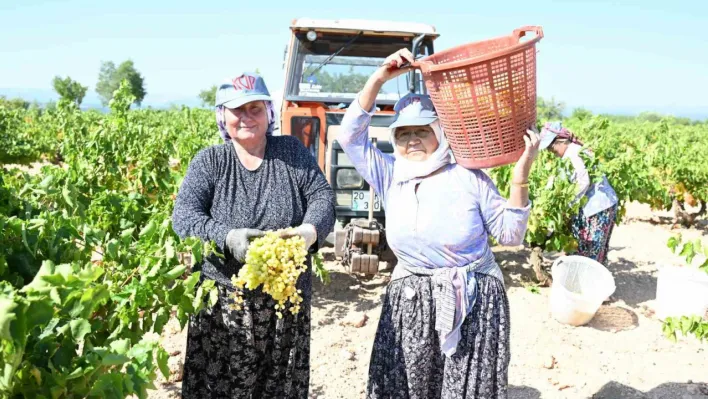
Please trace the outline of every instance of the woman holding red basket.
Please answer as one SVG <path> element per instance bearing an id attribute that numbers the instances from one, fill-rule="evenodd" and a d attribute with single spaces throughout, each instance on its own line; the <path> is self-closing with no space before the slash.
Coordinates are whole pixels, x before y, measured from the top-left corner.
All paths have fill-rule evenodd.
<path id="1" fill-rule="evenodd" d="M 399 66 L 415 61 L 412 53 L 405 48 L 387 57 L 383 67 L 376 70 L 346 112 L 338 140 L 358 171 L 384 201 L 387 225 L 387 241 L 399 260 L 386 293 L 371 357 L 367 394 L 368 398 L 505 398 L 507 394 L 508 370 L 510 355 L 510 312 L 501 272 L 488 243 L 489 234 L 503 245 L 520 245 L 524 237 L 530 209 L 528 194 L 528 173 L 539 151 L 539 135 L 527 130 L 525 151 L 514 167 L 510 199 L 503 198 L 489 177 L 480 170 L 467 169 L 453 162 L 450 150 L 434 107 L 428 96 L 411 94 L 401 98 L 395 106 L 395 120 L 390 126 L 394 155 L 384 154 L 369 142 L 368 129 L 375 106 L 376 96 L 384 83 L 410 70 Z"/>

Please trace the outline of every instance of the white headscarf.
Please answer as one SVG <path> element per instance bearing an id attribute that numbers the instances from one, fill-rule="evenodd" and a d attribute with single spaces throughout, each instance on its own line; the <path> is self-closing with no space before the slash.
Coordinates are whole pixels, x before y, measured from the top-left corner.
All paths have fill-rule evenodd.
<path id="1" fill-rule="evenodd" d="M 434 132 L 439 144 L 437 149 L 424 161 L 412 161 L 407 159 L 397 151 L 395 143 L 395 132 L 396 128 L 390 129 L 390 139 L 392 144 L 394 144 L 394 154 L 395 160 L 393 174 L 393 181 L 397 183 L 401 183 L 415 178 L 427 176 L 444 166 L 452 163 L 452 158 L 449 145 L 446 139 L 438 120 L 437 120 L 428 125 Z"/>

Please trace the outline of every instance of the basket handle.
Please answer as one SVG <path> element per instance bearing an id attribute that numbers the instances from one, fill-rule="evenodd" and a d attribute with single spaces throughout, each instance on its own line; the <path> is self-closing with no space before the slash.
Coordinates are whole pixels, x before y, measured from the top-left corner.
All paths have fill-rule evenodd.
<path id="1" fill-rule="evenodd" d="M 543 31 L 542 27 L 538 26 L 524 26 L 513 31 L 513 36 L 516 37 L 517 41 L 520 41 L 521 38 L 525 36 L 527 32 L 531 32 L 535 33 L 537 38 L 539 39 L 544 37 Z"/>

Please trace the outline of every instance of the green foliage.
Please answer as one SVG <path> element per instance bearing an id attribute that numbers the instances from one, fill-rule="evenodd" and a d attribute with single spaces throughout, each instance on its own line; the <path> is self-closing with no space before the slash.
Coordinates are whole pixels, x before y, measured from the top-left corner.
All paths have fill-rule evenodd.
<path id="1" fill-rule="evenodd" d="M 648 158 L 642 156 L 642 148 L 647 145 L 648 138 L 633 134 L 630 126 L 622 126 L 611 123 L 606 117 L 596 116 L 585 120 L 570 119 L 565 124 L 582 139 L 586 147 L 594 153 L 594 162 L 593 166 L 606 175 L 619 198 L 619 209 L 617 221 L 621 221 L 624 216 L 627 203 L 634 201 L 649 204 L 656 208 L 661 208 L 671 203 L 667 192 L 659 180 L 655 170 L 650 167 Z"/>
<path id="2" fill-rule="evenodd" d="M 690 316 L 692 317 L 683 316 L 679 318 L 669 317 L 663 322 L 662 329 L 663 332 L 666 337 L 673 342 L 677 342 L 677 336 L 678 332 L 681 332 L 683 336 L 693 335 L 701 341 L 708 339 L 708 322 L 699 316 Z"/>
<path id="3" fill-rule="evenodd" d="M 215 104 L 215 102 L 217 87 L 218 86 L 214 85 L 211 88 L 203 90 L 200 92 L 198 97 L 201 99 L 203 107 L 204 106 L 209 107 L 213 107 Z"/>
<path id="4" fill-rule="evenodd" d="M 586 120 L 571 119 L 566 122 L 566 126 L 580 136 L 586 145 L 595 152 L 602 168 L 624 205 L 627 201 L 636 201 L 650 205 L 655 209 L 671 209 L 673 199 L 693 205 L 708 200 L 708 166 L 705 162 L 703 153 L 708 150 L 708 131 L 704 125 L 689 125 L 677 124 L 666 118 L 657 123 L 636 121 L 628 122 L 611 122 L 607 117 L 597 116 Z"/>
<path id="5" fill-rule="evenodd" d="M 618 224 L 623 219 L 627 203 L 634 201 L 650 205 L 654 209 L 669 209 L 676 200 L 692 205 L 708 201 L 708 165 L 704 159 L 708 149 L 708 126 L 681 118 L 667 117 L 647 112 L 636 118 L 596 116 L 585 110 L 576 109 L 570 118 L 564 121 L 565 126 L 579 136 L 592 155 L 582 155 L 593 182 L 605 175 L 618 195 L 619 201 Z M 553 251 L 572 251 L 576 243 L 569 230 L 571 221 L 582 202 L 571 204 L 575 186 L 564 179 L 571 167 L 544 151 L 534 165 L 530 178 L 530 197 L 533 202 L 525 240 L 530 246 Z M 679 331 L 685 336 L 691 334 L 702 340 L 708 338 L 708 322 L 698 316 L 667 319 L 663 323 L 663 332 L 667 338 L 675 342 Z M 685 259 L 688 266 L 699 259 L 697 267 L 708 274 L 708 246 L 700 241 L 684 242 L 679 235 L 670 239 L 666 245 Z M 490 173 L 503 195 L 508 195 L 512 166 L 493 169 Z M 559 119 L 562 108 L 553 102 L 539 101 L 539 121 Z"/>
<path id="6" fill-rule="evenodd" d="M 56 113 L 52 111 L 44 112 L 37 108 L 27 110 L 0 102 L 0 163 L 15 163 L 26 164 L 38 160 L 43 154 L 52 154 L 55 147 L 56 139 L 52 137 L 52 131 L 45 129 L 47 123 L 53 123 L 52 118 Z"/>
<path id="7" fill-rule="evenodd" d="M 602 115 L 612 122 L 642 122 L 657 123 L 665 120 L 668 124 L 675 125 L 691 126 L 700 125 L 702 121 L 693 120 L 686 117 L 679 117 L 668 115 L 664 115 L 653 112 L 643 112 L 636 116 L 630 115 L 610 115 L 612 114 Z"/>
<path id="8" fill-rule="evenodd" d="M 4 96 L 0 96 L 0 107 L 8 109 L 26 110 L 30 108 L 30 103 L 21 98 L 8 99 Z"/>
<path id="9" fill-rule="evenodd" d="M 683 316 L 679 318 L 669 317 L 663 321 L 662 329 L 665 336 L 673 342 L 677 342 L 677 333 L 680 331 L 685 337 L 691 334 L 700 340 L 708 339 L 708 321 L 704 320 L 701 316 Z M 708 274 L 708 245 L 703 244 L 700 238 L 694 241 L 684 242 L 680 234 L 672 237 L 668 240 L 667 245 L 673 253 L 677 253 L 686 260 L 686 267 L 693 267 L 694 260 L 700 257 L 701 263 L 697 265 L 699 269 Z"/>
<path id="10" fill-rule="evenodd" d="M 164 372 L 168 356 L 146 333 L 160 332 L 173 313 L 183 324 L 190 315 L 215 300 L 212 282 L 199 283 L 199 274 L 188 272 L 187 253 L 196 262 L 215 248 L 193 239 L 181 240 L 171 231 L 170 218 L 174 199 L 189 162 L 200 149 L 220 141 L 211 110 L 183 108 L 164 111 L 129 109 L 137 97 L 129 78 L 116 83 L 109 97 L 110 114 L 80 111 L 75 102 L 63 100 L 49 110 L 0 99 L 0 163 L 28 163 L 44 159 L 56 160 L 57 165 L 45 165 L 36 176 L 13 170 L 0 169 L 0 351 L 0 396 L 61 398 L 88 397 L 122 398 L 132 394 L 143 398 L 159 370 Z M 667 208 L 672 198 L 708 200 L 708 173 L 704 159 L 708 146 L 708 124 L 688 124 L 666 117 L 657 122 L 634 120 L 624 122 L 577 112 L 564 123 L 581 137 L 595 155 L 585 159 L 594 180 L 605 173 L 624 204 L 632 200 Z M 531 172 L 530 196 L 533 203 L 526 243 L 549 250 L 572 250 L 576 244 L 570 233 L 569 223 L 583 202 L 573 201 L 577 187 L 567 179 L 573 170 L 569 163 L 543 151 Z M 511 166 L 490 171 L 502 193 L 508 196 Z M 703 334 L 708 330 L 703 324 L 679 320 L 671 329 Z M 705 250 L 705 245 L 674 245 L 686 259 Z M 325 282 L 329 279 L 319 257 L 312 260 L 314 273 Z M 551 111 L 543 111 L 544 118 L 559 116 L 559 106 L 552 101 Z M 117 73 L 106 66 L 106 77 Z"/>
<path id="11" fill-rule="evenodd" d="M 182 240 L 172 230 L 171 214 L 178 189 L 191 159 L 204 147 L 220 142 L 211 110 L 182 108 L 168 111 L 129 110 L 135 98 L 127 80 L 122 82 L 110 99 L 111 113 L 83 112 L 71 101 L 61 100 L 55 110 L 25 110 L 0 106 L 0 161 L 33 161 L 55 153 L 62 155 L 56 165 L 47 163 L 34 176 L 16 169 L 0 168 L 0 352 L 0 397 L 77 398 L 123 398 L 133 395 L 144 399 L 159 371 L 166 375 L 169 356 L 151 335 L 162 331 L 166 323 L 175 316 L 183 327 L 191 315 L 216 302 L 215 283 L 189 271 L 191 266 L 210 254 L 217 256 L 215 243 L 204 243 L 194 238 Z"/>
<path id="12" fill-rule="evenodd" d="M 330 284 L 331 280 L 329 272 L 324 265 L 324 260 L 321 254 L 319 252 L 312 255 L 312 261 L 313 269 L 315 276 L 319 278 L 325 285 Z"/>
<path id="13" fill-rule="evenodd" d="M 639 121 L 643 121 L 655 123 L 659 122 L 663 119 L 663 115 L 653 112 L 643 112 L 638 115 L 636 119 Z"/>
<path id="14" fill-rule="evenodd" d="M 547 100 L 538 96 L 537 103 L 537 117 L 540 123 L 544 123 L 548 121 L 559 120 L 563 119 L 563 112 L 565 108 L 565 104 L 561 102 L 556 102 L 554 98 Z"/>
<path id="15" fill-rule="evenodd" d="M 583 121 L 588 119 L 592 117 L 592 113 L 588 110 L 583 108 L 577 108 L 573 110 L 571 117 L 571 118 Z"/>
<path id="16" fill-rule="evenodd" d="M 702 261 L 697 267 L 708 274 L 708 245 L 702 243 L 701 239 L 697 239 L 693 241 L 685 242 L 680 234 L 670 238 L 667 243 L 667 247 L 671 249 L 673 253 L 677 254 L 686 260 L 686 265 L 691 266 L 697 257 Z"/>
<path id="17" fill-rule="evenodd" d="M 530 213 L 525 240 L 531 247 L 537 247 L 549 251 L 573 251 L 577 246 L 577 241 L 573 238 L 570 226 L 572 218 L 578 211 L 584 201 L 575 201 L 577 188 L 569 179 L 573 171 L 572 166 L 568 160 L 558 158 L 547 151 L 543 151 L 533 166 L 529 179 L 529 198 L 533 205 Z M 510 192 L 511 175 L 513 166 L 509 165 L 492 169 L 490 173 L 501 194 L 508 197 Z"/>
<path id="18" fill-rule="evenodd" d="M 685 125 L 666 118 L 656 122 L 649 122 L 644 118 L 623 122 L 611 121 L 608 117 L 591 115 L 587 110 L 575 110 L 572 116 L 564 121 L 564 125 L 580 137 L 592 155 L 582 155 L 593 181 L 597 181 L 605 175 L 619 197 L 618 223 L 622 221 L 628 203 L 634 201 L 650 205 L 655 209 L 670 209 L 673 198 L 691 205 L 708 200 L 708 166 L 703 158 L 708 151 L 708 129 L 703 124 Z M 572 166 L 551 155 L 549 151 L 543 151 L 535 163 L 530 176 L 530 197 L 533 203 L 526 236 L 526 241 L 529 245 L 547 250 L 572 250 L 576 244 L 570 233 L 570 223 L 583 201 L 573 203 L 575 184 L 569 182 L 565 177 L 572 173 Z M 512 166 L 491 169 L 491 175 L 503 195 L 508 195 Z M 557 119 L 562 108 L 553 101 L 539 101 L 539 122 L 544 118 Z"/>
<path id="19" fill-rule="evenodd" d="M 96 86 L 96 91 L 99 95 L 104 106 L 108 105 L 113 97 L 113 93 L 118 89 L 124 80 L 128 81 L 131 93 L 134 97 L 134 102 L 139 106 L 147 94 L 144 85 L 144 80 L 140 73 L 136 69 L 132 60 L 127 60 L 122 63 L 116 68 L 114 62 L 103 62 L 100 70 L 98 82 Z"/>
<path id="20" fill-rule="evenodd" d="M 540 289 L 538 284 L 528 283 L 523 284 L 523 285 L 526 290 L 531 293 L 534 294 L 540 295 L 541 293 Z"/>
<path id="21" fill-rule="evenodd" d="M 63 103 L 47 117 L 27 113 L 12 116 L 9 123 L 18 131 L 32 131 L 37 116 L 65 157 L 63 166 L 46 165 L 34 176 L 15 170 L 0 169 L 0 370 L 0 397 L 81 398 L 85 397 L 122 398 L 132 395 L 145 398 L 159 369 L 165 375 L 169 356 L 148 333 L 160 333 L 173 314 L 184 327 L 189 316 L 214 303 L 216 296 L 213 280 L 200 283 L 199 273 L 188 273 L 187 254 L 194 264 L 213 251 L 214 246 L 192 238 L 181 240 L 173 232 L 170 218 L 175 195 L 188 163 L 198 150 L 217 140 L 212 113 L 187 110 L 176 113 L 149 111 L 127 111 L 133 99 L 126 81 L 117 91 L 111 102 L 112 113 L 108 115 L 79 111 L 74 103 Z"/>
<path id="22" fill-rule="evenodd" d="M 82 85 L 78 82 L 73 80 L 68 76 L 63 79 L 57 75 L 52 82 L 54 90 L 60 95 L 61 99 L 75 103 L 78 106 L 80 106 L 87 91 L 88 87 Z"/>

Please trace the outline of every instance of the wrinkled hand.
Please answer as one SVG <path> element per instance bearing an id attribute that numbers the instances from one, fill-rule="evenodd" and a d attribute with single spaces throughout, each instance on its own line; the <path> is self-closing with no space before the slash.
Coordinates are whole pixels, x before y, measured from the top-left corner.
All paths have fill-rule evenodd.
<path id="1" fill-rule="evenodd" d="M 375 73 L 378 80 L 382 82 L 385 82 L 403 74 L 411 70 L 413 68 L 409 66 L 401 68 L 401 66 L 407 63 L 412 64 L 416 59 L 409 49 L 404 48 L 387 57 L 381 67 Z"/>
<path id="2" fill-rule="evenodd" d="M 241 229 L 232 229 L 227 235 L 225 242 L 225 247 L 239 263 L 245 262 L 246 255 L 249 246 L 252 239 L 264 236 L 266 232 L 256 229 L 248 229 L 245 228 Z"/>
<path id="3" fill-rule="evenodd" d="M 536 128 L 527 129 L 527 130 L 524 136 L 525 146 L 525 150 L 520 159 L 532 163 L 536 158 L 538 156 L 540 144 L 540 136 Z"/>
<path id="4" fill-rule="evenodd" d="M 525 145 L 525 149 L 522 155 L 516 164 L 513 171 L 512 178 L 512 183 L 519 184 L 526 184 L 528 183 L 531 167 L 539 152 L 540 142 L 540 136 L 535 128 L 527 129 L 525 136 L 524 137 Z"/>
<path id="5" fill-rule="evenodd" d="M 289 238 L 294 236 L 298 236 L 302 237 L 305 241 L 307 248 L 311 247 L 317 240 L 317 233 L 314 225 L 310 224 L 304 224 L 294 228 L 290 228 L 283 231 L 280 235 L 281 238 Z"/>

